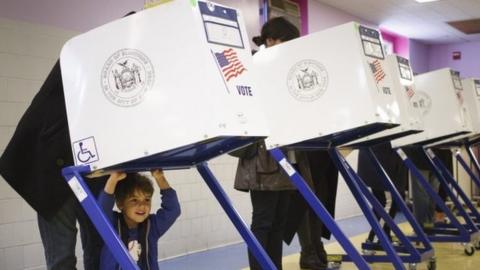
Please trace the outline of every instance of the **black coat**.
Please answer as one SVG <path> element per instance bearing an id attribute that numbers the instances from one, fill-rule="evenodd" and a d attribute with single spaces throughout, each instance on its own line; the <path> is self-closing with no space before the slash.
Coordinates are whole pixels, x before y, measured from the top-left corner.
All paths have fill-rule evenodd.
<path id="1" fill-rule="evenodd" d="M 407 170 L 399 156 L 392 150 L 390 142 L 383 143 L 373 146 L 372 149 L 382 166 L 400 193 L 404 192 L 407 187 L 408 175 Z M 358 167 L 357 172 L 361 179 L 370 187 L 377 190 L 386 190 L 383 180 L 379 175 L 371 160 L 370 160 L 366 149 L 360 149 L 358 157 Z"/>
<path id="2" fill-rule="evenodd" d="M 317 150 L 313 151 L 305 151 L 310 169 L 311 177 L 303 177 L 309 186 L 328 211 L 333 218 L 335 215 L 335 208 L 338 180 L 338 170 L 329 155 L 327 150 Z M 289 206 L 288 213 L 288 217 L 284 232 L 284 240 L 288 245 L 291 242 L 309 208 L 309 206 L 303 197 L 299 192 L 295 192 L 292 196 Z M 324 224 L 318 219 L 313 230 L 317 230 L 322 237 L 328 239 L 330 238 L 331 234 Z"/>
<path id="3" fill-rule="evenodd" d="M 72 193 L 61 174 L 61 168 L 73 164 L 69 136 L 60 65 L 58 60 L 46 80 L 19 122 L 12 138 L 0 159 L 0 173 L 16 192 L 26 200 L 28 204 L 42 216 L 47 219 L 57 212 L 65 201 Z"/>

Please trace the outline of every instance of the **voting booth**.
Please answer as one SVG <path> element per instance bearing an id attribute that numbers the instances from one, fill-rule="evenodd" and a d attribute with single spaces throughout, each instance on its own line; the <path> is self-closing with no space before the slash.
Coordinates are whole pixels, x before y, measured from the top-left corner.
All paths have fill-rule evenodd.
<path id="1" fill-rule="evenodd" d="M 167 2 L 158 6 L 112 22 L 75 37 L 68 41 L 62 49 L 60 58 L 69 128 L 72 148 L 76 166 L 64 169 L 64 175 L 72 189 L 123 269 L 136 269 L 136 265 L 125 250 L 109 223 L 103 216 L 82 180 L 82 174 L 116 170 L 127 171 L 196 167 L 254 254 L 265 269 L 275 269 L 273 264 L 234 209 L 223 190 L 207 167 L 205 161 L 269 135 L 266 121 L 259 103 L 259 88 L 252 76 L 251 52 L 242 14 L 237 10 L 205 1 L 193 1 L 181 0 Z"/>
<path id="2" fill-rule="evenodd" d="M 162 157 L 162 153 L 171 152 L 180 149 L 184 152 L 190 149 L 210 148 L 230 137 L 264 137 L 268 135 L 267 125 L 258 101 L 258 88 L 252 79 L 250 48 L 242 16 L 236 10 L 227 8 L 216 8 L 215 4 L 199 1 L 197 6 L 187 1 L 173 1 L 108 24 L 73 38 L 66 43 L 61 52 L 61 64 L 71 141 L 76 165 L 89 165 L 92 171 L 135 160 Z M 185 156 L 181 163 L 189 165 L 195 164 L 193 150 L 190 157 Z"/>
<path id="3" fill-rule="evenodd" d="M 386 74 L 390 74 L 387 79 L 392 81 L 390 92 L 395 97 L 396 103 L 392 104 L 391 110 L 397 115 L 400 120 L 400 125 L 396 127 L 379 132 L 365 137 L 348 144 L 349 145 L 371 145 L 383 141 L 387 141 L 421 132 L 423 131 L 423 122 L 419 113 L 413 106 L 410 100 L 415 92 L 415 87 L 413 77 L 413 73 L 409 64 L 409 60 L 398 55 L 387 55 L 385 61 L 385 66 Z"/>
<path id="4" fill-rule="evenodd" d="M 397 147 L 414 144 L 426 145 L 449 138 L 469 133 L 471 130 L 468 126 L 464 107 L 462 107 L 463 99 L 463 92 L 460 79 L 456 71 L 446 68 L 415 76 L 415 82 L 416 90 L 411 99 L 411 104 L 422 115 L 424 126 L 424 132 L 417 134 L 397 139 L 392 141 L 392 146 Z"/>
<path id="5" fill-rule="evenodd" d="M 450 69 L 446 68 L 415 76 L 416 90 L 411 98 L 411 104 L 422 115 L 424 126 L 424 132 L 397 139 L 392 141 L 392 147 L 397 148 L 397 152 L 414 177 L 428 194 L 449 218 L 450 224 L 435 224 L 433 228 L 428 230 L 430 240 L 437 242 L 460 242 L 466 244 L 464 252 L 468 255 L 472 255 L 475 250 L 473 246 L 478 244 L 479 232 L 470 215 L 480 216 L 443 163 L 436 157 L 431 148 L 438 147 L 448 141 L 466 136 L 470 136 L 472 129 L 469 118 L 468 110 L 466 106 L 463 88 L 459 77 L 459 73 Z M 401 148 L 412 148 L 423 156 L 456 208 L 461 218 L 457 219 L 455 215 L 445 204 L 418 169 Z M 465 211 L 459 196 L 467 207 Z"/>
<path id="6" fill-rule="evenodd" d="M 352 22 L 315 33 L 261 50 L 254 55 L 253 60 L 257 80 L 270 130 L 270 135 L 265 142 L 272 155 L 282 167 L 310 206 L 340 243 L 348 255 L 341 256 L 341 261 L 353 261 L 359 269 L 371 269 L 366 262 L 391 262 L 396 269 L 403 269 L 403 262 L 416 263 L 432 256 L 433 252 L 425 237 L 426 252 L 416 250 L 410 242 L 409 247 L 414 254 L 401 259 L 383 231 L 372 210 L 371 205 L 386 219 L 403 241 L 409 241 L 388 215 L 338 151 L 336 147 L 376 133 L 402 125 L 401 110 L 405 105 L 405 97 L 399 101 L 398 95 L 393 93 L 402 87 L 394 85 L 393 76 L 399 76 L 397 69 L 393 75 L 389 68 L 383 51 L 380 33 L 376 30 Z M 379 238 L 387 255 L 369 256 L 361 256 L 338 227 L 333 219 L 286 158 L 281 149 L 299 149 L 303 150 L 328 149 L 330 155 Z M 400 133 L 418 132 L 419 124 L 405 119 L 406 128 L 384 136 L 395 136 Z"/>
<path id="7" fill-rule="evenodd" d="M 266 140 L 267 148 L 299 144 L 310 144 L 314 142 L 327 142 L 341 144 L 400 124 L 397 101 L 392 93 L 392 82 L 386 72 L 385 56 L 382 48 L 379 32 L 353 22 L 307 35 L 257 52 L 254 56 L 255 73 L 263 102 L 264 111 L 267 116 L 271 134 Z"/>

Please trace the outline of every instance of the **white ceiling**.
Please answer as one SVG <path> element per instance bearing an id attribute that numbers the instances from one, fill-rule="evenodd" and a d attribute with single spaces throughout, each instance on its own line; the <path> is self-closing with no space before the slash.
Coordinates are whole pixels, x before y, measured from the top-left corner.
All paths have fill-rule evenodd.
<path id="1" fill-rule="evenodd" d="M 377 24 L 382 28 L 404 36 L 431 44 L 436 44 L 453 43 L 471 41 L 480 41 L 480 34 L 466 35 L 450 26 L 445 22 L 452 21 L 480 18 L 480 0 L 440 0 L 435 2 L 423 3 L 418 3 L 414 0 L 317 0 L 318 2 L 323 3 L 356 16 L 367 21 Z"/>

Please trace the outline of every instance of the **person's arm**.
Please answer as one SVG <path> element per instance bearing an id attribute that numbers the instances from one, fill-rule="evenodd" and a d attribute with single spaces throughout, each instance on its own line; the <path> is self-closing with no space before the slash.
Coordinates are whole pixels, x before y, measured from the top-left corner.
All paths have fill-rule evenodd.
<path id="1" fill-rule="evenodd" d="M 126 177 L 126 174 L 122 172 L 115 172 L 110 175 L 110 176 L 107 181 L 103 191 L 101 192 L 100 193 L 97 202 L 104 213 L 111 222 L 113 221 L 113 211 L 112 211 L 114 204 L 114 195 L 113 195 L 117 184 Z"/>
<path id="2" fill-rule="evenodd" d="M 173 224 L 180 215 L 181 211 L 180 206 L 177 195 L 175 190 L 171 188 L 164 175 L 161 170 L 153 170 L 152 173 L 160 190 L 161 198 L 162 201 L 161 206 L 157 211 L 152 220 L 153 226 L 156 230 L 159 237 L 163 235 Z"/>

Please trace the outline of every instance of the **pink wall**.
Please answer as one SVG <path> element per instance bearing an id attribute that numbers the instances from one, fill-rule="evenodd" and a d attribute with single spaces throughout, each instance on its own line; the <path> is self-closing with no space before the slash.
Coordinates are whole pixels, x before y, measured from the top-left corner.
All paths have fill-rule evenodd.
<path id="1" fill-rule="evenodd" d="M 464 43 L 460 43 L 444 45 L 431 45 L 429 49 L 428 60 L 429 69 L 432 70 L 449 67 L 460 72 L 460 76 L 464 78 L 467 77 L 473 77 L 480 78 L 480 42 L 468 42 Z M 457 51 L 461 52 L 461 60 L 452 60 L 452 52 Z"/>
<path id="2" fill-rule="evenodd" d="M 393 45 L 393 52 L 399 55 L 408 59 L 409 57 L 409 39 L 405 37 L 401 36 L 390 31 L 385 29 L 381 29 L 382 38 L 392 43 Z"/>

